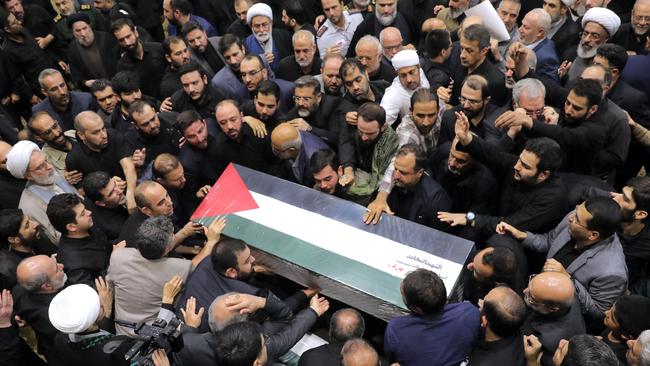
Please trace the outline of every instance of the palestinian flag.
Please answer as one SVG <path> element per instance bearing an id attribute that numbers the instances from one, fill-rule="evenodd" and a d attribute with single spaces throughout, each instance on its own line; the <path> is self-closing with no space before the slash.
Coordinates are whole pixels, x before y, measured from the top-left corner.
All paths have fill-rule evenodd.
<path id="1" fill-rule="evenodd" d="M 262 173 L 232 163 L 223 173 L 191 218 L 207 226 L 215 219 L 224 215 L 228 218 L 224 234 L 246 241 L 251 247 L 258 261 L 271 267 L 279 274 L 305 286 L 322 288 L 324 294 L 386 320 L 405 312 L 399 288 L 400 282 L 408 272 L 418 268 L 425 268 L 440 274 L 451 297 L 458 291 L 463 266 L 472 248 L 472 242 L 399 218 L 385 215 L 378 225 L 365 225 L 362 220 L 365 207 Z"/>

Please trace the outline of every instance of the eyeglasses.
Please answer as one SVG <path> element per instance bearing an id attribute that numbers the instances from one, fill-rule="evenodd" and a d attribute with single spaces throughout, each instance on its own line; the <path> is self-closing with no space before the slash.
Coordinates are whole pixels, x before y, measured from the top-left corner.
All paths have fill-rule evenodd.
<path id="1" fill-rule="evenodd" d="M 310 96 L 294 96 L 293 98 L 295 102 L 306 101 L 304 102 L 309 102 L 314 98 Z"/>
<path id="2" fill-rule="evenodd" d="M 578 220 L 578 209 L 579 205 L 577 205 L 574 210 L 575 211 L 571 212 L 568 218 L 569 222 L 573 224 L 575 224 L 584 228 L 588 230 L 591 230 L 585 225 L 581 224 Z"/>
<path id="3" fill-rule="evenodd" d="M 270 22 L 263 22 L 265 23 L 261 23 L 252 25 L 252 27 L 254 30 L 267 29 L 270 27 Z"/>
<path id="4" fill-rule="evenodd" d="M 400 44 L 393 46 L 385 46 L 382 48 L 386 51 L 388 51 L 397 52 L 401 50 L 403 46 Z"/>
<path id="5" fill-rule="evenodd" d="M 526 113 L 529 117 L 533 117 L 534 118 L 538 117 L 542 115 L 544 111 L 544 107 L 543 107 L 536 110 L 533 110 L 525 109 Z"/>
<path id="6" fill-rule="evenodd" d="M 534 306 L 544 306 L 544 304 L 535 300 L 532 296 L 531 293 L 531 288 L 530 284 L 532 280 L 538 274 L 533 274 L 529 276 L 529 278 L 527 292 L 525 292 L 524 297 L 524 299 L 529 305 Z"/>
<path id="7" fill-rule="evenodd" d="M 601 40 L 603 38 L 600 33 L 592 32 L 581 31 L 583 32 L 579 32 L 580 39 L 581 38 L 587 39 L 590 38 L 597 42 Z"/>
<path id="8" fill-rule="evenodd" d="M 469 99 L 465 97 L 461 96 L 459 97 L 459 101 L 461 105 L 466 103 L 466 102 L 472 105 L 477 105 L 483 102 L 484 101 L 480 100 Z"/>
<path id="9" fill-rule="evenodd" d="M 260 69 L 247 72 L 241 72 L 240 74 L 242 78 L 245 78 L 246 76 L 253 77 L 263 70 L 261 67 Z"/>
<path id="10" fill-rule="evenodd" d="M 643 21 L 647 23 L 650 23 L 650 16 L 644 16 L 636 15 L 631 18 L 636 22 Z"/>

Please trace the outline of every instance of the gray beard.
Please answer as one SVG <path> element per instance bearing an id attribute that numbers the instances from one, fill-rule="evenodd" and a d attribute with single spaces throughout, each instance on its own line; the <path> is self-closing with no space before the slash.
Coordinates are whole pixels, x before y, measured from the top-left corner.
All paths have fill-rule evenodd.
<path id="1" fill-rule="evenodd" d="M 586 50 L 580 43 L 577 48 L 577 53 L 578 57 L 586 59 L 591 59 L 595 57 L 597 53 L 598 47 L 594 47 L 590 50 Z"/>
<path id="2" fill-rule="evenodd" d="M 396 10 L 392 15 L 386 16 L 381 16 L 377 14 L 376 13 L 376 18 L 381 25 L 385 26 L 389 26 L 393 24 L 396 18 L 397 12 Z"/>

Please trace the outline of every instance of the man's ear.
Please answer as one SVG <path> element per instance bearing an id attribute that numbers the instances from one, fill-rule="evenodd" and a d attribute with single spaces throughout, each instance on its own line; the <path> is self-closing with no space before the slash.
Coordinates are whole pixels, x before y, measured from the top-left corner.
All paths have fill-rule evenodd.
<path id="1" fill-rule="evenodd" d="M 595 106 L 590 107 L 587 116 L 587 118 L 591 117 L 594 113 L 596 113 L 598 109 L 598 105 L 593 105 Z"/>
<path id="2" fill-rule="evenodd" d="M 170 55 L 166 54 L 164 54 L 164 56 L 167 62 L 171 64 L 172 63 L 172 59 L 171 59 Z"/>
<path id="3" fill-rule="evenodd" d="M 235 269 L 231 267 L 230 267 L 225 271 L 224 275 L 229 278 L 234 279 L 238 278 L 237 277 L 238 271 Z"/>
<path id="4" fill-rule="evenodd" d="M 17 245 L 21 243 L 21 240 L 19 236 L 11 236 L 7 238 L 8 243 L 11 245 Z"/>
<path id="5" fill-rule="evenodd" d="M 488 324 L 488 321 L 486 316 L 485 315 L 481 315 L 480 318 L 480 326 L 483 328 L 487 328 Z"/>
<path id="6" fill-rule="evenodd" d="M 140 212 L 149 217 L 151 217 L 153 213 L 151 209 L 148 207 L 142 207 L 144 208 L 139 208 Z"/>
<path id="7" fill-rule="evenodd" d="M 67 225 L 66 223 L 66 228 L 68 231 L 69 232 L 73 232 L 77 231 L 78 227 L 77 224 L 72 223 L 68 223 Z"/>
<path id="8" fill-rule="evenodd" d="M 636 212 L 635 210 L 634 216 L 635 220 L 642 220 L 648 217 L 648 212 L 644 210 L 637 210 Z"/>
<path id="9" fill-rule="evenodd" d="M 550 171 L 547 170 L 540 173 L 537 178 L 537 183 L 540 183 L 546 180 L 551 175 Z"/>

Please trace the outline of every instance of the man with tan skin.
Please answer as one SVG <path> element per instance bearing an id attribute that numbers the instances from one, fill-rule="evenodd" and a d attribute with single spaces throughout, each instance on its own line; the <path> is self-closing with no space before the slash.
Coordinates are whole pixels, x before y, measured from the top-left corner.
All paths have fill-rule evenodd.
<path id="1" fill-rule="evenodd" d="M 45 356 L 49 364 L 58 365 L 63 365 L 58 356 L 55 349 L 54 339 L 58 331 L 54 328 L 49 320 L 48 311 L 49 305 L 53 298 L 64 286 L 67 280 L 63 264 L 57 263 L 56 258 L 43 255 L 36 255 L 22 260 L 16 270 L 18 285 L 12 291 L 14 302 L 14 310 L 18 317 L 30 325 L 36 333 L 38 351 Z"/>
<path id="2" fill-rule="evenodd" d="M 373 366 L 380 365 L 379 357 L 375 349 L 366 341 L 360 338 L 350 340 L 345 343 L 341 351 L 341 366 Z"/>
<path id="3" fill-rule="evenodd" d="M 556 348 L 561 339 L 568 339 L 577 334 L 584 334 L 586 330 L 579 303 L 576 298 L 573 282 L 568 275 L 558 272 L 546 272 L 531 276 L 528 286 L 524 291 L 524 297 L 527 307 L 531 310 L 520 330 L 524 336 L 524 347 L 529 346 L 537 341 L 541 343 L 543 353 L 542 360 L 542 365 L 552 365 L 552 358 Z"/>
<path id="4" fill-rule="evenodd" d="M 329 54 L 324 57 L 319 75 L 314 76 L 321 84 L 321 90 L 325 95 L 342 96 L 344 91 L 342 79 L 339 72 L 342 64 L 345 59 L 339 54 Z"/>
<path id="5" fill-rule="evenodd" d="M 645 53 L 645 35 L 650 28 L 650 0 L 636 0 L 632 9 L 630 22 L 622 25 L 617 33 L 612 37 L 611 42 L 625 47 L 629 55 L 641 54 Z"/>
<path id="6" fill-rule="evenodd" d="M 384 56 L 389 61 L 400 51 L 405 48 L 403 44 L 403 40 L 400 32 L 398 28 L 392 27 L 387 27 L 382 30 L 379 35 L 379 39 L 382 46 L 382 52 Z"/>
<path id="7" fill-rule="evenodd" d="M 285 173 L 289 179 L 308 187 L 314 187 L 314 179 L 309 164 L 311 157 L 316 151 L 324 149 L 330 149 L 324 141 L 315 135 L 305 131 L 300 131 L 290 123 L 282 123 L 275 128 L 271 134 L 271 143 L 273 152 L 280 160 L 284 160 Z"/>
<path id="8" fill-rule="evenodd" d="M 42 102 L 32 107 L 32 114 L 41 111 L 46 111 L 61 123 L 64 131 L 73 129 L 73 119 L 79 113 L 86 110 L 92 110 L 93 103 L 91 94 L 85 92 L 69 91 L 68 87 L 62 75 L 58 70 L 52 69 L 46 69 L 41 71 L 38 78 L 42 93 L 47 96 Z"/>
<path id="9" fill-rule="evenodd" d="M 393 81 L 397 74 L 391 64 L 387 62 L 382 62 L 383 59 L 382 46 L 379 40 L 375 37 L 367 34 L 360 39 L 355 48 L 357 60 L 364 66 L 365 66 L 371 81 L 382 80 L 389 82 Z"/>
<path id="10" fill-rule="evenodd" d="M 313 34 L 307 30 L 298 30 L 292 35 L 293 50 L 293 54 L 282 59 L 277 67 L 276 74 L 277 78 L 289 81 L 294 81 L 302 76 L 309 75 L 317 75 L 321 68 L 321 59 L 316 56 L 316 40 Z"/>
<path id="11" fill-rule="evenodd" d="M 561 61 L 566 60 L 569 54 L 577 45 L 580 40 L 579 33 L 581 29 L 579 24 L 575 22 L 571 15 L 571 11 L 568 6 L 573 0 L 543 0 L 543 8 L 551 17 L 551 25 L 547 37 L 553 41 Z"/>
<path id="12" fill-rule="evenodd" d="M 47 111 L 34 113 L 27 124 L 27 127 L 34 136 L 37 141 L 40 140 L 45 143 L 42 149 L 48 160 L 61 174 L 65 176 L 69 183 L 76 184 L 83 177 L 77 172 L 65 173 L 65 160 L 67 153 L 71 151 L 74 141 L 65 135 L 60 123 L 53 118 Z"/>
<path id="13" fill-rule="evenodd" d="M 324 14 L 327 19 L 319 28 L 317 34 L 317 40 L 320 56 L 324 57 L 328 54 L 333 53 L 337 53 L 344 56 L 347 55 L 350 42 L 358 25 L 363 21 L 363 16 L 358 13 L 350 14 L 350 11 L 344 11 L 344 2 L 341 0 L 321 0 L 322 9 Z"/>
<path id="14" fill-rule="evenodd" d="M 251 28 L 247 26 L 246 19 L 247 11 L 253 4 L 253 0 L 235 0 L 233 4 L 236 18 L 227 28 L 226 34 L 233 34 L 241 39 L 245 39 L 247 37 L 252 34 Z"/>

